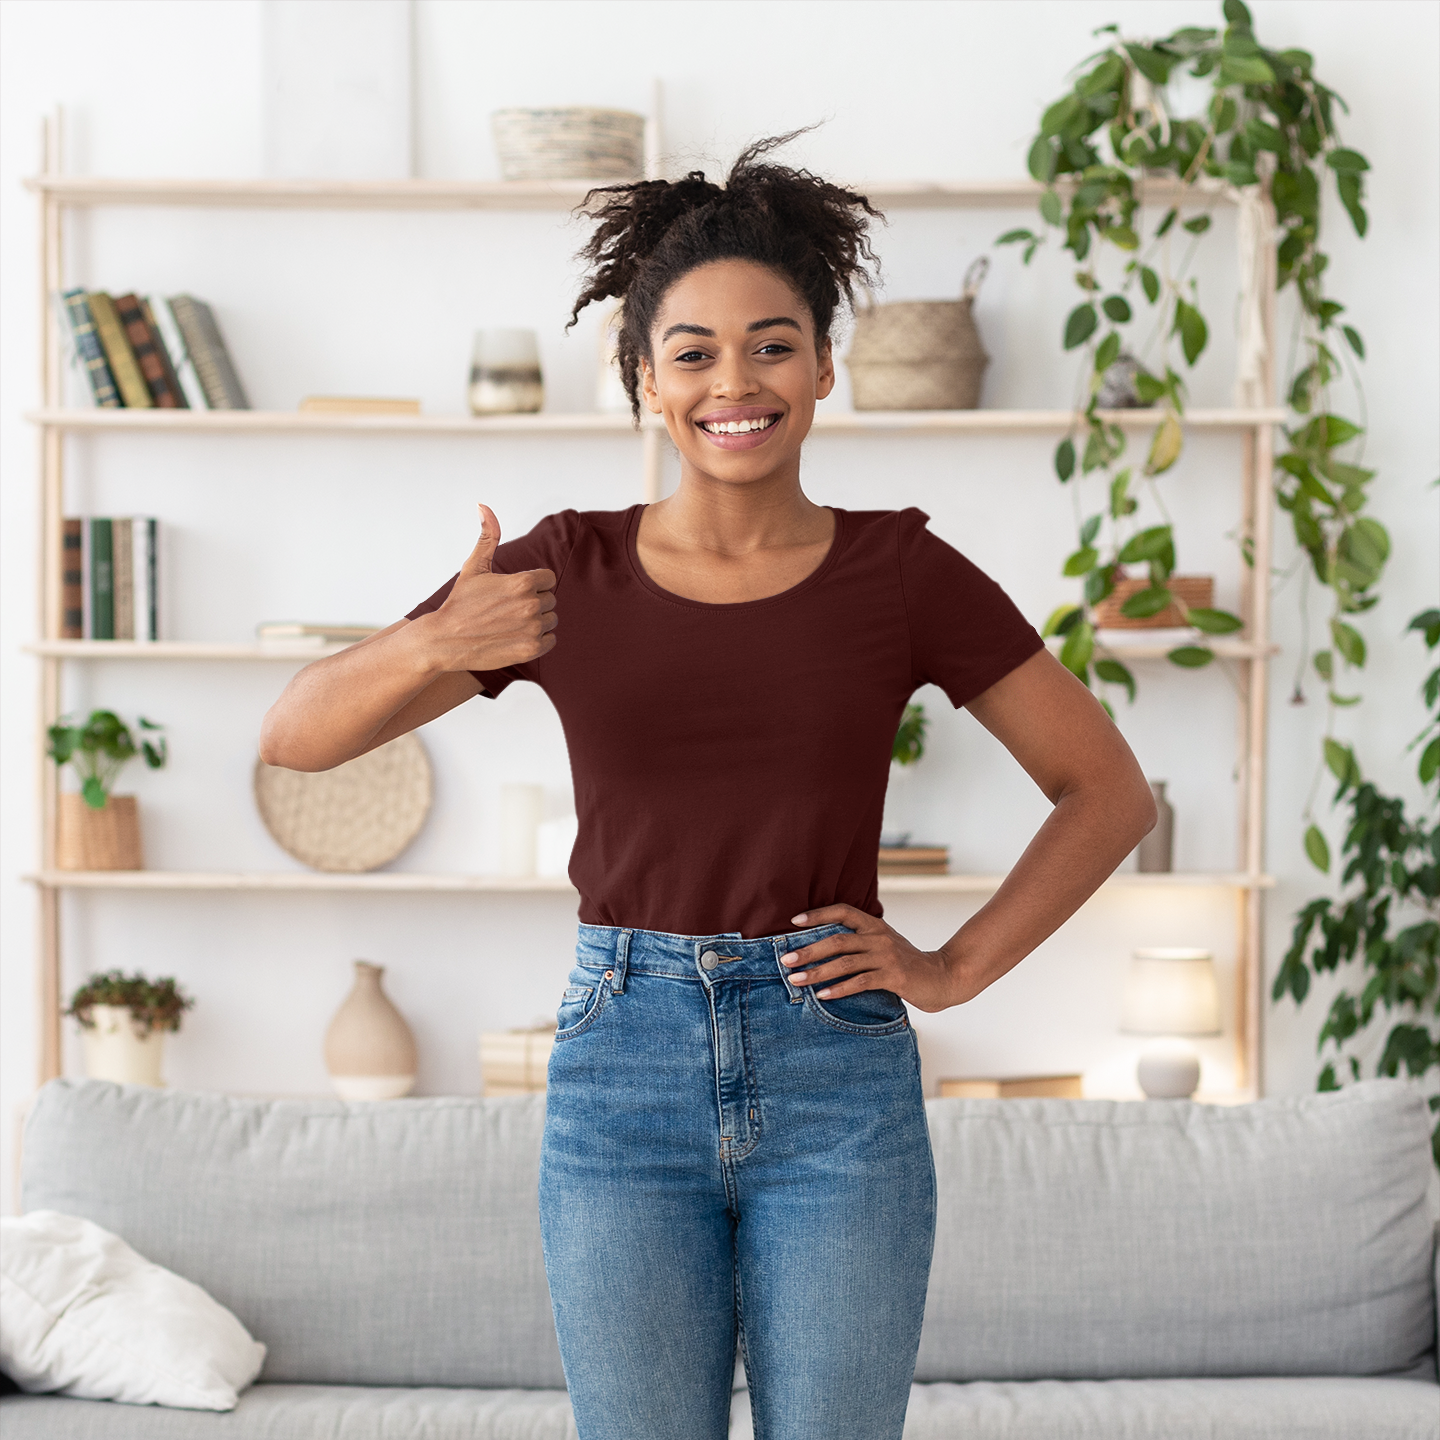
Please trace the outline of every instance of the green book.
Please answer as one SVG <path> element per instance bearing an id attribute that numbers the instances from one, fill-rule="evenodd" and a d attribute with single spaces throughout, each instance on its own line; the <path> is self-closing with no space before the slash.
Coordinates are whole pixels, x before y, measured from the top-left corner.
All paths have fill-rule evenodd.
<path id="1" fill-rule="evenodd" d="M 113 530 L 111 518 L 94 517 L 90 520 L 91 540 L 92 640 L 111 640 L 115 638 L 115 605 Z"/>

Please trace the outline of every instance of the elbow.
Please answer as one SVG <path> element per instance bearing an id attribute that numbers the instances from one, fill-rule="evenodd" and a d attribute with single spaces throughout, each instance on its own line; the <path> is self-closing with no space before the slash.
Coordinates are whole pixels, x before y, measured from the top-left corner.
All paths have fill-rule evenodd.
<path id="1" fill-rule="evenodd" d="M 1134 840 L 1136 844 L 1153 830 L 1159 818 L 1158 808 L 1153 791 L 1144 777 L 1137 775 L 1135 784 L 1132 791 L 1131 806 L 1133 817 Z"/>
<path id="2" fill-rule="evenodd" d="M 286 734 L 286 728 L 271 710 L 262 724 L 258 747 L 259 758 L 269 766 L 305 772 L 326 768 L 308 762 L 308 757 L 303 754 L 302 747 L 295 745 L 295 736 Z"/>

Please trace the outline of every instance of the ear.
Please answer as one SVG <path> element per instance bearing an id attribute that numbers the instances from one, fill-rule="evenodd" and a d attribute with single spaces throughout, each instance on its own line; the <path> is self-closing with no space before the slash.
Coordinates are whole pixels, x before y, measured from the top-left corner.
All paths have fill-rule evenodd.
<path id="1" fill-rule="evenodd" d="M 653 369 L 649 361 L 643 355 L 639 360 L 641 375 L 641 397 L 647 409 L 654 414 L 661 414 L 663 406 L 658 391 Z"/>
<path id="2" fill-rule="evenodd" d="M 817 358 L 818 362 L 816 386 L 816 396 L 817 400 L 826 398 L 833 390 L 836 378 L 832 342 L 828 335 L 817 348 Z"/>

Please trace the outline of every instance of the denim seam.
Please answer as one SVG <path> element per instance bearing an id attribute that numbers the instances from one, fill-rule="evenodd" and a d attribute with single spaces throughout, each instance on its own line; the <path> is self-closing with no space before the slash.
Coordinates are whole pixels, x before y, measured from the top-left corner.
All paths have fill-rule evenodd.
<path id="1" fill-rule="evenodd" d="M 743 1160 L 755 1150 L 761 1135 L 760 1116 L 760 1101 L 753 1061 L 749 1021 L 749 985 L 747 981 L 739 1001 L 741 1053 L 745 1076 L 747 1143 L 737 1151 L 732 1146 L 731 1161 Z"/>
<path id="2" fill-rule="evenodd" d="M 595 987 L 596 997 L 594 1005 L 576 1025 L 564 1030 L 557 1030 L 555 1036 L 556 1044 L 576 1038 L 590 1028 L 604 1010 L 609 993 L 609 986 L 602 983 Z"/>

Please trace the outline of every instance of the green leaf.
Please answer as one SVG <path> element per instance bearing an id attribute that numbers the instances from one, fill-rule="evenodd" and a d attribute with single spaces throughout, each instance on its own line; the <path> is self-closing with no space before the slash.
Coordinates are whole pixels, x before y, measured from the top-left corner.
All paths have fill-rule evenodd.
<path id="1" fill-rule="evenodd" d="M 1122 250 L 1130 251 L 1138 249 L 1140 243 L 1138 234 L 1130 226 L 1122 224 L 1115 224 L 1107 227 L 1103 232 L 1105 238 Z"/>
<path id="2" fill-rule="evenodd" d="M 1256 118 L 1250 118 L 1245 124 L 1244 133 L 1249 144 L 1256 150 L 1265 150 L 1280 154 L 1284 154 L 1286 147 L 1285 139 L 1281 131 Z"/>
<path id="3" fill-rule="evenodd" d="M 1333 656 L 1329 650 L 1323 650 L 1315 653 L 1313 657 L 1313 665 L 1319 675 L 1328 683 L 1333 677 Z"/>
<path id="4" fill-rule="evenodd" d="M 1080 542 L 1082 546 L 1091 544 L 1098 533 L 1103 517 L 1097 514 L 1086 520 L 1080 530 Z"/>
<path id="5" fill-rule="evenodd" d="M 1354 696 L 1342 696 L 1331 690 L 1327 696 L 1329 703 L 1338 707 L 1350 707 L 1361 703 L 1362 697 L 1358 695 Z"/>
<path id="6" fill-rule="evenodd" d="M 1133 704 L 1136 693 L 1135 679 L 1129 669 L 1119 662 L 1108 658 L 1103 658 L 1095 662 L 1095 668 L 1098 678 L 1108 683 L 1123 685 L 1126 689 L 1129 702 Z"/>
<path id="7" fill-rule="evenodd" d="M 1337 148 L 1327 153 L 1326 162 L 1331 168 L 1339 172 L 1359 173 L 1370 169 L 1368 161 L 1359 152 L 1344 148 Z"/>
<path id="8" fill-rule="evenodd" d="M 1357 330 L 1353 326 L 1346 325 L 1341 328 L 1344 335 L 1353 352 L 1361 359 L 1365 359 L 1365 351 L 1363 339 Z"/>
<path id="9" fill-rule="evenodd" d="M 1380 523 L 1369 517 L 1360 517 L 1340 535 L 1339 552 L 1357 572 L 1370 577 L 1361 585 L 1373 584 L 1380 574 L 1389 555 L 1390 543 L 1388 533 Z"/>
<path id="10" fill-rule="evenodd" d="M 1160 86 L 1167 82 L 1171 68 L 1178 62 L 1178 57 L 1164 53 L 1158 50 L 1131 43 L 1125 43 L 1124 48 L 1137 69 L 1148 80 Z"/>
<path id="11" fill-rule="evenodd" d="M 1242 85 L 1270 85 L 1275 83 L 1276 77 L 1272 68 L 1257 56 L 1227 55 L 1221 58 L 1220 67 L 1221 77 L 1226 83 Z"/>
<path id="12" fill-rule="evenodd" d="M 1049 637 L 1053 635 L 1066 635 L 1083 617 L 1083 608 L 1070 602 L 1055 608 L 1045 622 L 1041 632 L 1042 637 Z"/>
<path id="13" fill-rule="evenodd" d="M 83 782 L 81 792 L 82 798 L 88 807 L 96 809 L 104 809 L 106 802 L 106 792 L 100 779 L 94 776 L 87 776 Z"/>
<path id="14" fill-rule="evenodd" d="M 1036 236 L 1028 229 L 1021 228 L 1007 231 L 994 242 L 998 245 L 1035 241 Z"/>
<path id="15" fill-rule="evenodd" d="M 1063 97 L 1047 108 L 1041 118 L 1041 137 L 1058 136 L 1071 122 L 1082 114 L 1085 108 L 1083 99 L 1079 95 L 1072 93 Z"/>
<path id="16" fill-rule="evenodd" d="M 1098 326 L 1098 317 L 1094 304 L 1086 303 L 1075 308 L 1068 317 L 1064 329 L 1064 349 L 1069 350 L 1075 348 L 1086 341 Z"/>
<path id="17" fill-rule="evenodd" d="M 1167 658 L 1173 663 L 1184 668 L 1201 668 L 1211 663 L 1214 657 L 1213 652 L 1206 647 L 1192 646 L 1184 646 L 1169 650 Z"/>
<path id="18" fill-rule="evenodd" d="M 1075 675 L 1088 683 L 1088 667 L 1094 650 L 1094 631 L 1089 622 L 1081 620 L 1072 627 L 1066 636 L 1060 655 L 1061 663 Z"/>
<path id="19" fill-rule="evenodd" d="M 1201 215 L 1184 222 L 1183 227 L 1188 232 L 1198 235 L 1203 233 L 1209 229 L 1211 224 L 1211 219 L 1209 215 Z"/>
<path id="20" fill-rule="evenodd" d="M 1128 619 L 1147 619 L 1159 613 L 1173 603 L 1173 596 L 1167 587 L 1153 585 L 1136 592 L 1126 599 L 1121 606 L 1121 613 Z"/>
<path id="21" fill-rule="evenodd" d="M 1134 380 L 1137 396 L 1144 405 L 1152 405 L 1168 393 L 1168 387 L 1165 382 L 1143 370 L 1136 373 Z"/>
<path id="22" fill-rule="evenodd" d="M 1132 536 L 1121 550 L 1117 558 L 1122 563 L 1136 563 L 1157 558 L 1173 543 L 1173 528 L 1167 524 L 1145 529 Z"/>
<path id="23" fill-rule="evenodd" d="M 1048 136 L 1040 135 L 1033 143 L 1027 157 L 1027 168 L 1032 178 L 1044 184 L 1049 184 L 1052 180 L 1055 172 L 1056 154 L 1054 143 Z"/>
<path id="24" fill-rule="evenodd" d="M 1101 375 L 1118 359 L 1121 342 L 1118 332 L 1111 331 L 1101 343 L 1097 349 L 1094 362 L 1094 370 L 1097 375 Z"/>
<path id="25" fill-rule="evenodd" d="M 1323 751 L 1326 765 L 1343 788 L 1353 784 L 1358 784 L 1360 779 L 1360 770 L 1352 750 L 1348 747 L 1326 736 L 1323 742 Z"/>
<path id="26" fill-rule="evenodd" d="M 1177 298 L 1174 325 L 1172 331 L 1180 333 L 1183 355 L 1192 367 L 1207 344 L 1208 334 L 1206 323 L 1198 310 L 1183 300 Z"/>
<path id="27" fill-rule="evenodd" d="M 1106 316 L 1115 323 L 1125 323 L 1131 319 L 1131 308 L 1122 295 L 1110 295 L 1103 301 L 1102 308 Z"/>
<path id="28" fill-rule="evenodd" d="M 1242 0 L 1224 0 L 1222 11 L 1224 17 L 1230 25 L 1248 28 L 1252 27 L 1253 23 L 1250 12 Z"/>
<path id="29" fill-rule="evenodd" d="M 1407 626 L 1407 630 L 1415 630 L 1423 633 L 1427 648 L 1433 648 L 1440 643 L 1440 609 L 1429 609 L 1414 616 Z"/>
<path id="30" fill-rule="evenodd" d="M 1145 469 L 1147 475 L 1157 475 L 1171 468 L 1178 459 L 1183 447 L 1183 431 L 1178 419 L 1173 413 L 1169 413 L 1157 427 L 1147 459 Z"/>
<path id="31" fill-rule="evenodd" d="M 1358 668 L 1363 667 L 1366 661 L 1366 644 L 1360 633 L 1351 626 L 1339 620 L 1332 620 L 1330 624 L 1331 635 L 1336 649 L 1349 664 Z"/>
<path id="32" fill-rule="evenodd" d="M 1178 210 L 1172 207 L 1162 219 L 1155 232 L 1155 239 L 1163 238 L 1173 225 L 1178 217 Z"/>
<path id="33" fill-rule="evenodd" d="M 1436 736 L 1429 743 L 1422 754 L 1418 768 L 1418 775 L 1423 784 L 1429 784 L 1440 772 L 1440 736 Z"/>
<path id="34" fill-rule="evenodd" d="M 1330 855 L 1328 843 L 1324 835 L 1316 825 L 1312 824 L 1305 830 L 1304 841 L 1305 853 L 1315 867 L 1323 873 L 1328 873 L 1330 866 Z"/>
<path id="35" fill-rule="evenodd" d="M 1157 301 L 1160 291 L 1160 283 L 1156 272 L 1148 266 L 1142 266 L 1140 271 L 1142 288 L 1149 302 L 1153 304 Z"/>
<path id="36" fill-rule="evenodd" d="M 1063 205 L 1059 193 L 1052 189 L 1047 189 L 1040 198 L 1039 207 L 1042 218 L 1048 223 L 1054 226 L 1060 226 L 1063 221 Z"/>
<path id="37" fill-rule="evenodd" d="M 1074 578 L 1085 574 L 1093 568 L 1100 558 L 1096 549 L 1088 544 L 1073 553 L 1066 559 L 1062 572 L 1064 576 Z"/>
<path id="38" fill-rule="evenodd" d="M 1054 458 L 1054 467 L 1060 482 L 1068 481 L 1074 473 L 1076 461 L 1074 442 L 1068 437 L 1057 446 Z"/>
<path id="39" fill-rule="evenodd" d="M 1110 486 L 1109 512 L 1112 519 L 1117 520 L 1134 512 L 1138 507 L 1138 502 L 1128 495 L 1128 490 L 1132 472 L 1127 468 L 1116 475 Z"/>
<path id="40" fill-rule="evenodd" d="M 1202 607 L 1190 607 L 1187 613 L 1188 623 L 1205 633 L 1222 635 L 1232 633 L 1243 628 L 1243 621 L 1237 615 L 1217 609 Z"/>

